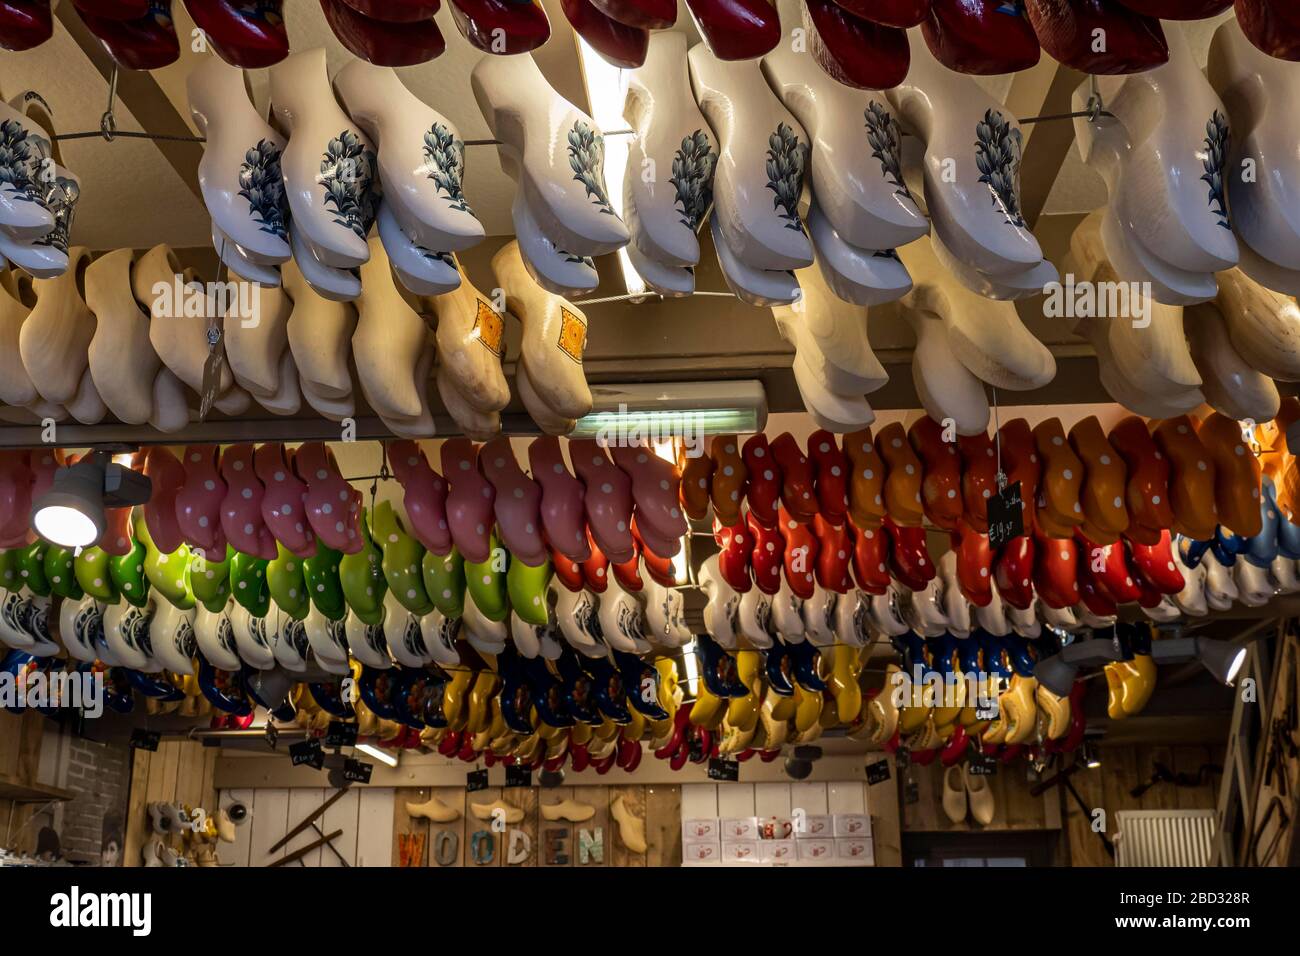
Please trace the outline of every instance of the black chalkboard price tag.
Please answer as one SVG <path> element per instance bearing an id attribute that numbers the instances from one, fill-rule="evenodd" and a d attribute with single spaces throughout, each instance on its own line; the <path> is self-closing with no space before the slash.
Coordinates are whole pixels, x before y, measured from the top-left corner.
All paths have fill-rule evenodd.
<path id="1" fill-rule="evenodd" d="M 887 760 L 881 759 L 866 766 L 866 774 L 869 785 L 873 785 L 884 782 L 889 780 L 891 775 L 889 765 Z"/>
<path id="2" fill-rule="evenodd" d="M 996 774 L 998 763 L 996 759 L 988 756 L 978 756 L 970 760 L 966 771 L 972 776 L 992 776 Z"/>
<path id="3" fill-rule="evenodd" d="M 355 783 L 367 784 L 370 782 L 374 765 L 351 758 L 345 758 L 343 769 L 343 776 L 344 780 Z"/>
<path id="4" fill-rule="evenodd" d="M 324 762 L 324 753 L 318 740 L 312 739 L 294 743 L 289 746 L 289 753 L 292 766 L 306 765 L 318 770 L 323 768 Z"/>
<path id="5" fill-rule="evenodd" d="M 526 767 L 508 765 L 506 768 L 505 787 L 509 788 L 528 787 L 532 787 L 532 779 L 531 770 Z"/>
<path id="6" fill-rule="evenodd" d="M 152 752 L 157 752 L 160 742 L 161 734 L 157 731 L 150 731 L 138 728 L 132 731 L 130 742 L 130 748 Z"/>
<path id="7" fill-rule="evenodd" d="M 737 782 L 739 778 L 739 762 L 732 760 L 727 760 L 720 758 L 710 758 L 707 771 L 708 779 L 713 780 L 731 782 Z"/>
<path id="8" fill-rule="evenodd" d="M 990 548 L 995 550 L 1008 541 L 1024 534 L 1023 503 L 1021 497 L 1021 483 L 1017 481 L 1009 484 L 990 498 L 987 504 L 988 535 Z"/>
<path id="9" fill-rule="evenodd" d="M 481 791 L 487 789 L 489 785 L 488 771 L 484 769 L 468 772 L 466 780 L 466 791 L 470 793 Z"/>
<path id="10" fill-rule="evenodd" d="M 329 747 L 348 747 L 356 744 L 358 733 L 358 724 L 332 720 L 328 726 L 325 739 L 325 745 Z"/>

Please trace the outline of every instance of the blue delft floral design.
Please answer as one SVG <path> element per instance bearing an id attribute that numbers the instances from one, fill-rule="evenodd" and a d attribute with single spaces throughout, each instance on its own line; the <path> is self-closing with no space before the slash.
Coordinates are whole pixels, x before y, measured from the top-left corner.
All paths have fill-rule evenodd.
<path id="1" fill-rule="evenodd" d="M 873 99 L 864 111 L 864 117 L 868 143 L 872 148 L 871 156 L 878 161 L 888 182 L 895 187 L 896 194 L 913 199 L 904 180 L 901 167 L 901 133 L 894 116 L 884 107 Z"/>
<path id="2" fill-rule="evenodd" d="M 50 145 L 44 138 L 30 133 L 21 123 L 14 119 L 0 120 L 0 189 L 10 194 L 14 200 L 39 203 L 43 192 L 39 187 L 38 175 L 45 159 L 51 155 Z"/>
<path id="3" fill-rule="evenodd" d="M 786 228 L 803 231 L 803 226 L 797 211 L 809 149 L 786 124 L 781 123 L 769 137 L 769 147 L 767 151 L 766 168 L 768 179 L 767 187 L 774 192 L 774 207 L 781 210 L 780 217 L 786 220 Z"/>
<path id="4" fill-rule="evenodd" d="M 1025 224 L 1020 206 L 1019 187 L 1019 167 L 1021 162 L 1023 138 L 1020 130 L 1012 126 L 997 109 L 988 109 L 982 122 L 977 124 L 976 163 L 981 175 L 978 181 L 987 184 L 991 192 L 993 204 L 1001 209 L 1007 224 L 1022 228 Z"/>
<path id="5" fill-rule="evenodd" d="M 1207 134 L 1205 140 L 1206 151 L 1202 161 L 1205 172 L 1200 179 L 1209 186 L 1209 203 L 1218 220 L 1218 225 L 1226 229 L 1230 229 L 1228 212 L 1225 200 L 1223 173 L 1230 142 L 1230 130 L 1227 118 L 1216 109 L 1206 125 Z"/>
<path id="6" fill-rule="evenodd" d="M 603 176 L 604 151 L 603 146 L 603 136 L 582 120 L 577 120 L 567 136 L 570 165 L 575 174 L 573 178 L 583 184 L 587 195 L 605 214 L 614 215 L 607 196 L 607 189 Z"/>
<path id="7" fill-rule="evenodd" d="M 673 158 L 670 180 L 676 194 L 676 203 L 680 205 L 683 217 L 679 222 L 693 232 L 698 230 L 713 201 L 712 185 L 717 158 L 706 134 L 700 129 L 683 139 Z"/>
<path id="8" fill-rule="evenodd" d="M 274 144 L 263 139 L 247 151 L 239 172 L 239 195 L 249 203 L 250 214 L 261 231 L 286 240 L 288 213 L 281 168 L 281 150 Z"/>
<path id="9" fill-rule="evenodd" d="M 330 140 L 321 161 L 318 182 L 324 186 L 326 208 L 332 208 L 336 215 L 334 222 L 351 230 L 364 240 L 374 220 L 378 189 L 376 181 L 376 153 L 367 147 L 355 131 L 346 128 L 336 137 Z"/>
<path id="10" fill-rule="evenodd" d="M 63 176 L 56 176 L 54 181 L 39 201 L 50 211 L 54 219 L 54 225 L 50 232 L 33 241 L 33 245 L 48 246 L 66 254 L 68 250 L 70 233 L 76 206 L 80 196 L 79 183 L 74 179 Z"/>
<path id="11" fill-rule="evenodd" d="M 423 167 L 429 179 L 433 180 L 440 191 L 445 192 L 451 209 L 473 215 L 473 211 L 467 203 L 462 190 L 462 181 L 464 173 L 464 145 L 444 124 L 434 123 L 423 136 L 423 153 L 426 161 Z"/>

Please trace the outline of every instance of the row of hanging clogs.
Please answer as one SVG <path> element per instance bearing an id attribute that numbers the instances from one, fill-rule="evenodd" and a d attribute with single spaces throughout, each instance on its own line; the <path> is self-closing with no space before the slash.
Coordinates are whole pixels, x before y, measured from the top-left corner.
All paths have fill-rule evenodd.
<path id="1" fill-rule="evenodd" d="M 93 260 L 82 246 L 69 250 L 74 267 L 53 278 L 33 280 L 12 270 L 0 277 L 0 413 L 11 421 L 67 420 L 93 424 L 111 416 L 126 424 L 146 424 L 165 434 L 186 427 L 203 391 L 205 365 L 212 351 L 208 319 L 223 326 L 215 409 L 229 415 L 242 415 L 254 402 L 276 415 L 297 415 L 305 404 L 322 417 L 338 422 L 355 415 L 362 399 L 396 436 L 428 437 L 436 433 L 430 402 L 432 387 L 463 433 L 482 439 L 498 433 L 512 391 L 501 365 L 505 354 L 505 316 L 465 278 L 453 291 L 419 297 L 404 288 L 379 238 L 371 236 L 363 291 L 354 304 L 320 296 L 293 262 L 285 263 L 279 285 L 226 282 L 218 298 L 163 244 L 141 254 L 118 249 Z M 524 327 L 514 382 L 526 409 L 545 433 L 566 434 L 593 406 L 582 363 L 587 343 L 587 320 L 579 308 L 535 284 L 523 266 L 517 243 L 509 243 L 493 259 L 493 270 L 508 309 Z"/>
<path id="2" fill-rule="evenodd" d="M 441 4 L 436 0 L 320 0 L 324 19 L 340 42 L 354 55 L 381 66 L 407 66 L 429 61 L 443 53 L 446 43 L 434 18 Z M 133 70 L 156 70 L 177 61 L 181 48 L 172 17 L 173 0 L 72 0 L 79 17 L 121 67 Z M 269 67 L 285 59 L 290 51 L 282 0 L 183 0 L 186 9 L 213 49 L 228 63 L 245 68 Z M 540 3 L 530 0 L 452 0 L 451 13 L 459 33 L 475 48 L 493 55 L 514 55 L 540 47 L 550 36 L 550 23 Z M 0 11 L 0 49 L 29 50 L 49 39 L 53 31 L 52 0 L 9 0 Z"/>

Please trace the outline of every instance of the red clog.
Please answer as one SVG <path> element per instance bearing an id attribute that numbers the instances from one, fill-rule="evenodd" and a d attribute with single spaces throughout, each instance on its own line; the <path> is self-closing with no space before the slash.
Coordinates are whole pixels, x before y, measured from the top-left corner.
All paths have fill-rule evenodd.
<path id="1" fill-rule="evenodd" d="M 379 66 L 397 67 L 414 65 L 432 60 L 442 54 L 445 49 L 445 41 L 434 20 L 429 19 L 411 23 L 396 23 L 367 17 L 340 0 L 319 0 L 327 22 L 341 43 L 356 56 Z"/>
<path id="2" fill-rule="evenodd" d="M 80 16 L 87 27 L 103 44 L 115 61 L 126 70 L 155 70 L 175 62 L 179 56 L 179 43 L 170 13 L 171 0 L 152 0 L 146 16 L 131 20 L 121 20 L 94 15 L 78 10 Z"/>
<path id="3" fill-rule="evenodd" d="M 513 55 L 531 51 L 543 45 L 550 36 L 549 21 L 543 8 L 536 0 L 451 0 L 451 14 L 463 37 L 479 50 L 496 55 Z"/>
<path id="4" fill-rule="evenodd" d="M 232 65 L 247 69 L 268 67 L 283 60 L 289 54 L 289 42 L 282 14 L 282 0 L 258 0 L 254 4 L 237 0 L 185 0 L 185 5 L 196 25 L 203 30 L 218 55 Z"/>
<path id="5" fill-rule="evenodd" d="M 933 0 L 930 14 L 921 30 L 932 55 L 948 68 L 961 73 L 988 75 L 1017 72 L 1034 66 L 1039 61 L 1040 47 L 1032 27 L 1018 5 L 1010 0 Z"/>

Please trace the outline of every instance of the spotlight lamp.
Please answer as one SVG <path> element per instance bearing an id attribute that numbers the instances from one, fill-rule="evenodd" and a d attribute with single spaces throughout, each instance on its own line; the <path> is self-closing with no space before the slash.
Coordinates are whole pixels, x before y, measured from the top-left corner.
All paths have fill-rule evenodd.
<path id="1" fill-rule="evenodd" d="M 1245 662 L 1248 650 L 1245 645 L 1203 636 L 1159 640 L 1152 643 L 1152 659 L 1158 663 L 1197 660 L 1219 681 L 1226 685 L 1234 684 Z"/>
<path id="2" fill-rule="evenodd" d="M 105 508 L 145 504 L 151 496 L 152 484 L 147 476 L 112 461 L 108 452 L 96 451 L 84 456 L 75 464 L 57 469 L 49 490 L 33 503 L 31 518 L 33 528 L 41 537 L 57 545 L 73 548 L 87 547 L 99 540 L 106 528 Z"/>

